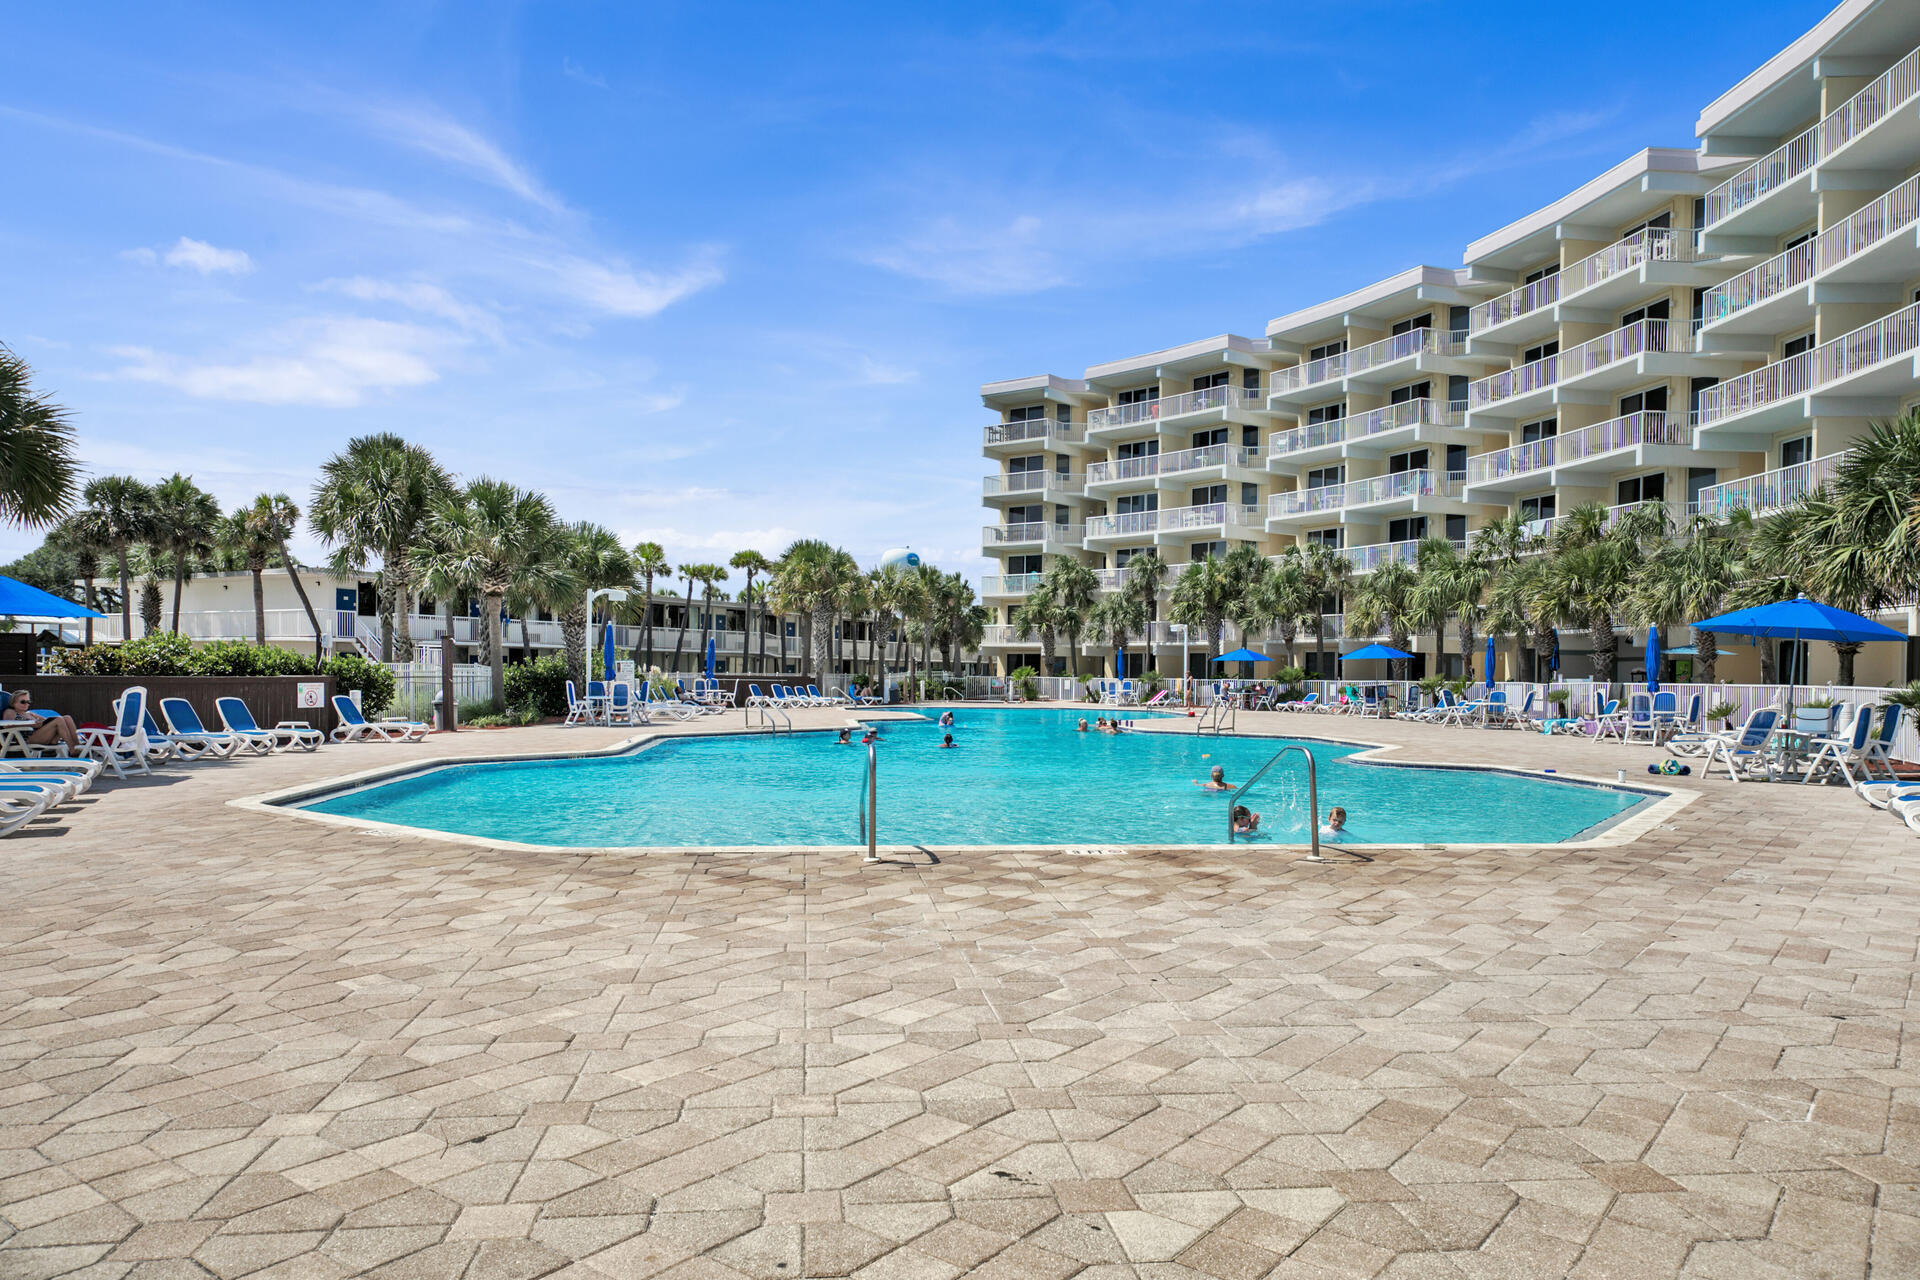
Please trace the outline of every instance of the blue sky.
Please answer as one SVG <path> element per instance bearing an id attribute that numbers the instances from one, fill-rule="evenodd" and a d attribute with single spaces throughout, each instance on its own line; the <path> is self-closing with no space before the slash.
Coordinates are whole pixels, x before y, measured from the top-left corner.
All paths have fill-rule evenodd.
<path id="1" fill-rule="evenodd" d="M 568 518 L 592 518 L 689 561 L 826 536 L 868 561 L 904 543 L 944 565 L 979 572 L 981 381 L 1056 372 L 1229 330 L 1259 337 L 1268 319 L 1422 262 L 1456 266 L 1465 242 L 1553 199 L 1644 145 L 1690 145 L 1697 110 L 1818 19 L 1822 5 L 1757 0 L 1729 24 L 1726 5 L 1678 3 L 1628 20 L 1578 6 L 1525 4 L 1117 5 L 31 6 L 12 10 L 0 59 L 0 122 L 11 188 L 0 202 L 0 334 L 76 414 L 90 472 L 191 473 L 230 506 L 268 488 L 306 499 L 319 463 L 353 434 L 391 429 L 427 445 L 450 467 L 545 489 Z M 0 529 L 0 557 L 31 549 L 38 536 Z"/>

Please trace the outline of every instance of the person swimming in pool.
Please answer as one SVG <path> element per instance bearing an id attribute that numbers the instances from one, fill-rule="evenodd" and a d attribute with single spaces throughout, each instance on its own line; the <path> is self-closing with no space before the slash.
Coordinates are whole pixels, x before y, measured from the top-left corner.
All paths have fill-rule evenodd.
<path id="1" fill-rule="evenodd" d="M 879 739 L 879 733 L 877 729 L 873 728 L 868 728 L 860 741 L 862 745 L 866 745 L 876 743 Z"/>
<path id="2" fill-rule="evenodd" d="M 943 728 L 950 728 L 954 726 L 955 722 L 955 717 L 953 712 L 949 710 L 942 713 L 938 720 L 939 726 Z"/>
<path id="3" fill-rule="evenodd" d="M 1206 783 L 1200 784 L 1203 789 L 1211 791 L 1230 791 L 1234 789 L 1224 778 L 1224 771 L 1222 766 L 1215 765 L 1211 768 L 1209 779 Z"/>
<path id="4" fill-rule="evenodd" d="M 838 731 L 836 740 L 836 744 L 843 745 L 850 745 L 852 740 L 851 735 L 852 731 L 851 728 L 843 728 Z"/>
<path id="5" fill-rule="evenodd" d="M 1232 812 L 1232 832 L 1236 835 L 1250 835 L 1256 832 L 1261 818 L 1260 814 L 1252 812 L 1245 805 L 1236 805 Z"/>
<path id="6" fill-rule="evenodd" d="M 1085 733 L 1089 731 L 1089 727 L 1088 723 L 1084 718 L 1080 718 L 1077 723 L 1076 732 Z"/>
<path id="7" fill-rule="evenodd" d="M 940 745 L 941 749 L 950 749 L 956 746 L 952 733 L 948 733 L 943 736 L 943 740 Z"/>
<path id="8" fill-rule="evenodd" d="M 1347 827 L 1348 814 L 1343 807 L 1336 806 L 1329 810 L 1327 822 L 1320 828 L 1319 839 L 1324 842 L 1344 842 L 1352 839 Z"/>

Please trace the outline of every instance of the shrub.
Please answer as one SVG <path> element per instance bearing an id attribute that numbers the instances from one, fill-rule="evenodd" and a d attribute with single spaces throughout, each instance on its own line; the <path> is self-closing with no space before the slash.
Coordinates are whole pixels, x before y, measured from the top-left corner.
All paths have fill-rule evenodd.
<path id="1" fill-rule="evenodd" d="M 1564 706 L 1570 698 L 1570 692 L 1567 688 L 1555 687 L 1546 690 L 1543 696 L 1545 701 L 1550 704 L 1562 707 L 1564 713 Z"/>
<path id="2" fill-rule="evenodd" d="M 494 711 L 490 700 L 461 701 L 457 707 L 457 719 L 459 724 L 463 726 L 489 727 L 489 723 L 494 724 L 505 724 L 505 718 L 503 714 Z"/>
<path id="3" fill-rule="evenodd" d="M 1149 696 L 1158 692 L 1164 681 L 1164 677 L 1155 669 L 1147 669 L 1140 678 L 1143 687 Z"/>
<path id="4" fill-rule="evenodd" d="M 392 705 L 396 692 L 396 680 L 391 670 L 358 654 L 344 653 L 333 656 L 323 665 L 322 672 L 335 679 L 335 692 L 345 694 L 357 689 L 361 691 L 361 705 L 363 713 L 370 718 L 377 716 Z"/>
<path id="5" fill-rule="evenodd" d="M 275 646 L 262 646 L 239 640 L 220 640 L 195 650 L 191 659 L 194 674 L 210 676 L 290 676 L 312 674 L 314 667 L 313 657 Z"/>
<path id="6" fill-rule="evenodd" d="M 193 644 L 185 637 L 168 631 L 145 636 L 119 646 L 97 645 L 90 648 L 63 651 L 57 655 L 56 665 L 60 673 L 77 675 L 173 676 L 195 674 Z"/>
<path id="7" fill-rule="evenodd" d="M 1911 713 L 1920 713 L 1920 680 L 1916 680 L 1905 687 L 1889 691 L 1882 699 L 1881 706 L 1899 706 Z"/>
<path id="8" fill-rule="evenodd" d="M 1019 688 L 1022 698 L 1028 701 L 1038 701 L 1037 670 L 1030 666 L 1023 666 L 1014 670 L 1009 677 Z"/>
<path id="9" fill-rule="evenodd" d="M 568 709 L 566 701 L 567 663 L 563 654 L 550 654 L 525 662 L 510 664 L 505 669 L 505 690 L 507 703 L 514 708 L 532 709 L 536 716 L 564 717 Z"/>
<path id="10" fill-rule="evenodd" d="M 50 655 L 47 667 L 48 674 L 63 674 L 79 676 L 102 676 L 119 675 L 123 673 L 121 652 L 118 646 L 96 645 L 87 647 L 56 650 Z"/>
<path id="11" fill-rule="evenodd" d="M 1706 720 L 1719 720 L 1726 724 L 1730 724 L 1731 719 L 1739 710 L 1738 706 L 1730 702 L 1722 701 L 1710 706 L 1703 715 Z"/>

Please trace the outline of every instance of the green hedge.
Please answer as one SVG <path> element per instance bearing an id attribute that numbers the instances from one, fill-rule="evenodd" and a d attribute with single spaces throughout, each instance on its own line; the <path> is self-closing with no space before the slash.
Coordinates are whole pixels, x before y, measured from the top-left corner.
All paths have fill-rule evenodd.
<path id="1" fill-rule="evenodd" d="M 358 654 L 344 653 L 328 659 L 322 668 L 323 673 L 335 679 L 335 693 L 344 694 L 356 689 L 362 692 L 361 706 L 363 714 L 370 718 L 380 715 L 393 703 L 396 692 L 396 680 L 391 670 Z"/>
<path id="2" fill-rule="evenodd" d="M 277 647 L 256 645 L 240 640 L 225 640 L 198 647 L 184 636 L 163 631 L 120 645 L 101 645 L 55 652 L 49 666 L 49 674 L 129 676 L 274 676 L 311 674 L 314 669 L 312 656 Z"/>
<path id="3" fill-rule="evenodd" d="M 564 717 L 568 710 L 566 699 L 567 663 L 563 654 L 550 654 L 525 662 L 505 666 L 505 691 L 507 706 L 517 709 L 533 708 L 543 717 Z"/>

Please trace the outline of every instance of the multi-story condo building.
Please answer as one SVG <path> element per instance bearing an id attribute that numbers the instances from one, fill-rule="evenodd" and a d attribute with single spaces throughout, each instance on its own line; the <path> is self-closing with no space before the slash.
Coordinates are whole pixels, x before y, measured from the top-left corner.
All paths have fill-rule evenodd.
<path id="1" fill-rule="evenodd" d="M 1850 0 L 1700 113 L 1694 149 L 1645 149 L 1558 200 L 1466 246 L 1460 268 L 1423 266 L 1271 321 L 1262 340 L 1227 335 L 1089 368 L 1083 378 L 1039 377 L 987 384 L 982 401 L 1002 419 L 987 429 L 989 525 L 984 550 L 1002 563 L 981 594 L 997 614 L 983 653 L 1006 668 L 1038 662 L 1038 644 L 1012 626 L 1013 611 L 1052 560 L 1074 557 L 1115 589 L 1131 556 L 1150 546 L 1177 572 L 1241 542 L 1275 556 L 1294 543 L 1336 546 L 1360 575 L 1413 553 L 1430 536 L 1463 543 L 1487 523 L 1516 513 L 1540 535 L 1575 508 L 1598 503 L 1614 514 L 1662 503 L 1674 523 L 1744 507 L 1763 519 L 1818 484 L 1866 427 L 1920 404 L 1920 6 L 1898 0 Z M 1862 683 L 1920 677 L 1920 647 L 1870 646 L 1857 663 Z M 1183 636 L 1163 623 L 1129 655 L 1129 669 L 1177 670 Z M 1783 669 L 1804 681 L 1832 678 L 1833 656 L 1819 647 L 1782 652 Z M 1739 643 L 1719 668 L 1726 679 L 1758 679 L 1759 651 Z M 1536 655 L 1508 640 L 1497 673 L 1511 679 L 1534 673 Z M 1417 669 L 1458 671 L 1463 658 L 1421 638 Z M 1584 674 L 1586 637 L 1562 632 L 1562 673 Z M 1621 675 L 1633 669 L 1644 634 L 1624 636 Z M 1328 600 L 1322 628 L 1338 635 L 1340 602 Z M 1911 607 L 1885 619 L 1919 632 Z M 1187 651 L 1191 674 L 1206 674 L 1198 648 Z"/>

